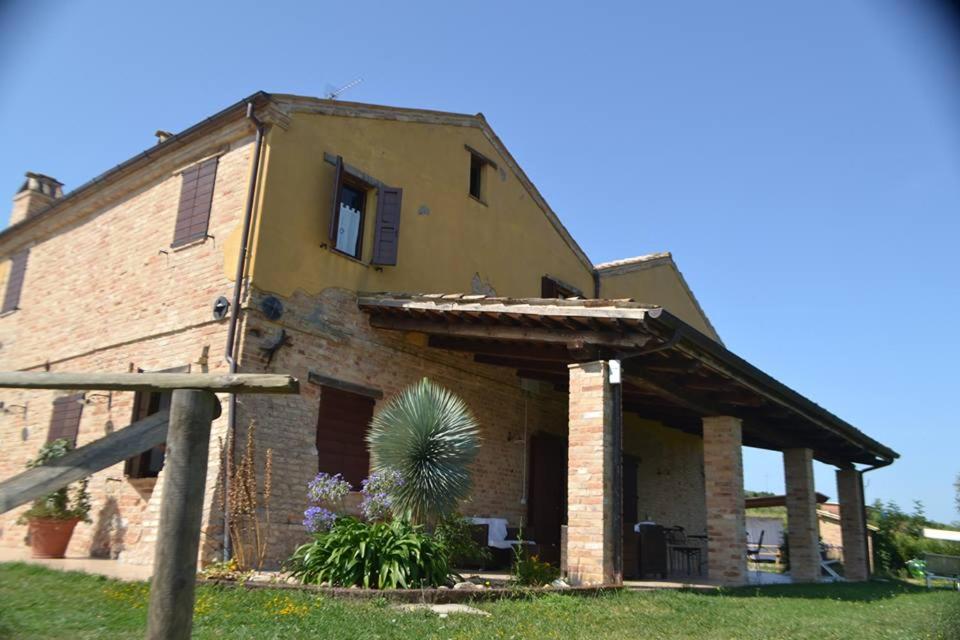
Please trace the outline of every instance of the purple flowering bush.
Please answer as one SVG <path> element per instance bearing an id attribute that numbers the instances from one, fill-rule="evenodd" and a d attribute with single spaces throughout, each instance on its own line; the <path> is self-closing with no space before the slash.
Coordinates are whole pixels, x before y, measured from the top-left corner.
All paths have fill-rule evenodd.
<path id="1" fill-rule="evenodd" d="M 319 533 L 329 531 L 337 519 L 337 514 L 326 508 L 314 505 L 309 507 L 305 510 L 303 524 L 306 529 L 312 533 Z"/>
<path id="2" fill-rule="evenodd" d="M 306 529 L 312 533 L 320 533 L 329 531 L 336 521 L 338 516 L 336 509 L 341 506 L 343 498 L 349 493 L 351 486 L 340 474 L 332 475 L 321 472 L 307 485 L 307 494 L 311 505 L 305 510 L 303 524 Z"/>
<path id="3" fill-rule="evenodd" d="M 364 519 L 370 522 L 385 521 L 393 515 L 393 496 L 398 488 L 404 483 L 400 473 L 392 469 L 385 468 L 376 471 L 363 481 L 361 490 L 363 497 L 360 507 Z"/>

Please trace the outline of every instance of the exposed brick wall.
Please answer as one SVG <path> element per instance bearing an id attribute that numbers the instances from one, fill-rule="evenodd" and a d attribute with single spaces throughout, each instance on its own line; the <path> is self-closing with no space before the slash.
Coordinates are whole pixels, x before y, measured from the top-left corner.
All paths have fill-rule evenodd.
<path id="1" fill-rule="evenodd" d="M 820 557 L 818 537 L 819 532 L 817 519 L 812 460 L 812 450 L 807 448 L 794 448 L 783 451 L 785 479 L 787 518 L 787 528 L 790 552 L 790 573 L 795 582 L 812 582 L 818 579 L 820 572 Z"/>
<path id="2" fill-rule="evenodd" d="M 708 542 L 708 572 L 710 578 L 727 585 L 736 585 L 746 583 L 746 547 L 742 453 L 742 428 L 740 419 L 725 416 L 703 418 L 705 495 Z"/>
<path id="3" fill-rule="evenodd" d="M 249 127 L 227 129 L 130 178 L 128 188 L 112 187 L 113 198 L 77 203 L 90 212 L 81 214 L 69 208 L 57 213 L 57 220 L 25 231 L 31 247 L 19 310 L 0 318 L 0 369 L 89 372 L 125 372 L 137 369 L 156 370 L 192 365 L 192 371 L 225 371 L 224 348 L 227 322 L 211 320 L 212 301 L 219 295 L 228 295 L 234 285 L 224 274 L 224 243 L 241 221 L 249 176 L 252 148 Z M 157 480 L 124 478 L 122 463 L 93 475 L 90 482 L 93 524 L 77 526 L 68 554 L 113 557 L 136 563 L 152 562 L 163 474 Z M 0 397 L 7 405 L 27 405 L 26 416 L 17 409 L 0 417 L 0 479 L 18 474 L 46 440 L 54 392 L 2 390 Z M 171 251 L 181 178 L 174 171 L 213 153 L 221 153 L 209 226 L 210 240 Z M 131 422 L 133 393 L 113 393 L 109 398 L 97 397 L 84 407 L 78 437 L 81 446 Z M 204 530 L 217 535 L 219 515 L 210 522 L 218 467 L 217 438 L 224 433 L 225 416 L 214 424 Z M 0 546 L 23 547 L 27 528 L 14 523 L 22 508 L 0 516 Z M 205 545 L 208 556 L 218 544 L 213 536 Z"/>
<path id="4" fill-rule="evenodd" d="M 89 489 L 92 497 L 91 524 L 78 525 L 68 551 L 68 555 L 110 557 L 137 564 L 152 563 L 153 543 L 156 538 L 163 473 L 156 479 L 132 479 L 124 477 L 124 466 L 122 462 L 92 475 Z M 126 371 L 130 363 L 146 370 L 159 370 L 191 364 L 194 372 L 204 370 L 198 362 L 204 346 L 209 346 L 212 354 L 225 343 L 225 324 L 211 322 L 201 327 L 142 341 L 69 361 L 51 370 L 56 371 Z M 10 405 L 28 405 L 26 420 L 18 412 L 0 416 L 0 478 L 7 478 L 21 472 L 25 464 L 46 441 L 53 399 L 65 392 L 4 390 L 2 399 Z M 95 397 L 83 409 L 78 436 L 78 445 L 86 444 L 128 424 L 132 416 L 134 394 L 114 392 L 109 398 Z M 23 547 L 27 526 L 14 523 L 26 506 L 0 516 L 0 546 Z M 214 501 L 218 448 L 212 448 L 206 499 L 207 509 Z M 214 422 L 214 443 L 223 435 L 226 425 L 225 416 Z M 221 359 L 211 357 L 209 367 L 210 372 L 225 372 L 227 367 Z"/>
<path id="5" fill-rule="evenodd" d="M 569 402 L 568 499 L 568 519 L 565 556 L 567 573 L 572 583 L 580 585 L 617 583 L 620 578 L 615 572 L 614 564 L 613 481 L 613 455 L 612 422 L 615 408 L 610 388 L 608 363 L 602 361 L 582 364 L 570 365 Z"/>
<path id="6" fill-rule="evenodd" d="M 862 474 L 854 469 L 836 471 L 844 556 L 844 565 L 845 577 L 852 581 L 864 581 L 869 579 L 868 549 L 865 534 L 865 523 L 863 518 L 862 481 Z"/>
<path id="7" fill-rule="evenodd" d="M 464 515 L 507 518 L 512 527 L 525 523 L 526 507 L 523 503 L 524 419 L 528 438 L 539 430 L 560 435 L 566 434 L 566 397 L 543 384 L 541 391 L 524 392 L 514 370 L 474 363 L 471 355 L 425 347 L 423 340 L 370 328 L 368 317 L 357 308 L 355 293 L 340 289 L 328 289 L 318 296 L 299 294 L 282 299 L 285 311 L 279 322 L 270 322 L 258 311 L 258 301 L 268 294 L 255 291 L 247 316 L 241 361 L 244 372 L 272 371 L 290 373 L 302 380 L 300 396 L 241 396 L 239 430 L 252 420 L 258 423 L 256 446 L 262 453 L 267 447 L 283 453 L 274 457 L 274 478 L 271 510 L 270 561 L 275 565 L 309 537 L 301 524 L 306 498 L 306 484 L 317 472 L 315 432 L 321 397 L 321 387 L 308 382 L 309 371 L 382 391 L 384 397 L 376 402 L 375 412 L 396 393 L 426 376 L 460 395 L 475 414 L 481 426 L 482 445 L 472 469 L 474 488 L 471 499 L 461 508 Z M 278 350 L 268 368 L 262 346 L 274 341 L 282 327 L 289 335 L 291 345 Z"/>
<path id="8" fill-rule="evenodd" d="M 687 533 L 703 535 L 706 531 L 706 510 L 704 496 L 703 442 L 702 438 L 665 427 L 652 421 L 643 420 L 627 412 L 624 416 L 624 452 L 638 458 L 637 479 L 637 513 L 640 520 L 650 520 L 666 526 L 683 526 Z"/>

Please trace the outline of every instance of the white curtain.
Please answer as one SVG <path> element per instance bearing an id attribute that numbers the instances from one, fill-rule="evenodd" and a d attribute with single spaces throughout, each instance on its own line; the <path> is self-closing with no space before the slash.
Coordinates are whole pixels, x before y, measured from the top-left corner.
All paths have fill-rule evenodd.
<path id="1" fill-rule="evenodd" d="M 340 204 L 339 223 L 336 247 L 339 250 L 352 255 L 356 253 L 360 222 L 361 212 L 344 204 Z"/>

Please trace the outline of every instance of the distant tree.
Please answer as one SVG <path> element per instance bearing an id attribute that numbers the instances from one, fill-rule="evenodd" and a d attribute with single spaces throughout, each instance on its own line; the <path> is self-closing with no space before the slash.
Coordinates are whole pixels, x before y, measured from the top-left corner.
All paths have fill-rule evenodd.
<path id="1" fill-rule="evenodd" d="M 914 501 L 913 513 L 904 512 L 895 501 L 889 501 L 885 503 L 878 499 L 868 509 L 868 521 L 879 529 L 874 533 L 874 544 L 875 566 L 881 574 L 896 574 L 902 572 L 907 561 L 921 557 L 924 552 L 942 553 L 949 555 L 957 555 L 960 551 L 960 543 L 928 539 L 922 536 L 923 527 L 948 528 L 944 524 L 928 519 L 925 514 L 922 502 Z"/>
<path id="2" fill-rule="evenodd" d="M 954 485 L 956 491 L 955 500 L 955 504 L 957 512 L 960 513 L 960 473 L 958 473 L 957 478 Z"/>
<path id="3" fill-rule="evenodd" d="M 746 498 L 759 497 L 771 497 L 777 495 L 772 492 L 764 491 L 744 490 L 744 494 Z M 957 481 L 960 482 L 960 480 Z"/>

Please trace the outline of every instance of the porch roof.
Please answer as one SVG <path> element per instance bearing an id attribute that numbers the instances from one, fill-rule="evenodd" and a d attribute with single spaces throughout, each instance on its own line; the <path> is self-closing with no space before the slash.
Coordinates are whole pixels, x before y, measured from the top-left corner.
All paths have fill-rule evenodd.
<path id="1" fill-rule="evenodd" d="M 731 415 L 742 419 L 744 445 L 774 450 L 809 446 L 818 460 L 844 468 L 856 463 L 868 465 L 888 465 L 900 455 L 770 376 L 662 308 L 629 300 L 509 298 L 459 294 L 379 294 L 361 294 L 358 304 L 375 328 L 425 334 L 431 347 L 472 353 L 476 362 L 513 368 L 520 377 L 543 380 L 565 390 L 568 381 L 567 364 L 602 359 L 620 359 L 623 367 L 623 409 L 689 433 L 702 434 L 702 416 Z"/>

